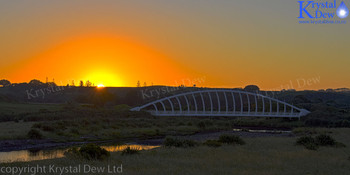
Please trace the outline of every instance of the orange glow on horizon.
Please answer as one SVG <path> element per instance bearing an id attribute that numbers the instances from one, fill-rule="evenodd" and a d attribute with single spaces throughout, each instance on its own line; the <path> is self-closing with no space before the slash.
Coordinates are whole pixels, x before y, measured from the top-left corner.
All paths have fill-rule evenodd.
<path id="1" fill-rule="evenodd" d="M 32 79 L 37 79 L 44 81 L 47 76 L 50 81 L 54 78 L 58 85 L 72 84 L 73 80 L 76 85 L 81 81 L 85 82 L 88 81 L 96 85 L 102 84 L 106 86 L 135 86 L 138 79 L 142 82 L 171 85 L 177 80 L 190 76 L 184 67 L 176 63 L 164 55 L 144 45 L 118 37 L 112 36 L 86 36 L 73 39 L 62 43 L 56 46 L 51 49 L 31 58 L 15 64 L 8 68 L 9 73 L 9 80 L 13 82 L 27 82 Z"/>

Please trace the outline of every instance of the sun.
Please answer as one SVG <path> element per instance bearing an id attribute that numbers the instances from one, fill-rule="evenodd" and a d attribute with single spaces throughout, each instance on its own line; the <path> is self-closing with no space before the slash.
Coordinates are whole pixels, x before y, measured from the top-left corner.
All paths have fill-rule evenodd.
<path id="1" fill-rule="evenodd" d="M 106 87 L 102 84 L 99 84 L 98 83 L 97 88 L 103 88 Z"/>
<path id="2" fill-rule="evenodd" d="M 115 86 L 113 87 L 121 86 L 123 85 L 122 78 L 117 74 L 112 71 L 109 71 L 112 69 L 107 66 L 105 66 L 101 65 L 99 69 L 91 69 L 89 73 L 84 76 L 83 80 L 87 81 L 87 80 L 95 84 L 96 86 L 96 87 L 100 88 L 108 86 L 108 87 Z"/>

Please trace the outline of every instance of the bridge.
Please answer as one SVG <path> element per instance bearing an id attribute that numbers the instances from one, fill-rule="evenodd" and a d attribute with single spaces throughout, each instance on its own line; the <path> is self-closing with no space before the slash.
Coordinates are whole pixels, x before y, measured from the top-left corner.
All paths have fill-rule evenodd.
<path id="1" fill-rule="evenodd" d="M 265 117 L 276 117 L 299 118 L 308 114 L 310 112 L 282 101 L 266 96 L 260 94 L 243 91 L 226 89 L 216 89 L 214 90 L 202 90 L 182 93 L 157 100 L 138 107 L 132 108 L 131 111 L 140 111 L 142 110 L 147 111 L 156 116 L 238 116 Z"/>

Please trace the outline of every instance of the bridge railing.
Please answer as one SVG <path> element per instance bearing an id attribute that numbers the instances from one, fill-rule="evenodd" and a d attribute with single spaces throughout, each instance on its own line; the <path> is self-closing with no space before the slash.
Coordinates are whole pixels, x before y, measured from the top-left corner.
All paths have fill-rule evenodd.
<path id="1" fill-rule="evenodd" d="M 282 101 L 266 96 L 259 94 L 249 92 L 234 90 L 204 90 L 198 91 L 188 92 L 167 97 L 148 103 L 142 106 L 131 109 L 133 111 L 145 110 L 150 112 L 151 114 L 159 116 L 232 116 L 246 116 L 269 117 L 300 117 L 309 113 L 309 111 L 302 109 Z"/>

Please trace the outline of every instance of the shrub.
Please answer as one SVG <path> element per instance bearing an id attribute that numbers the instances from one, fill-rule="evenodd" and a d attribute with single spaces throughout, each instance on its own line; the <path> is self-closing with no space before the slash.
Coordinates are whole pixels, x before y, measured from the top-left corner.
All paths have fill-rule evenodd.
<path id="1" fill-rule="evenodd" d="M 43 137 L 43 136 L 39 131 L 35 129 L 31 129 L 27 134 L 28 138 L 33 139 L 42 139 Z"/>
<path id="2" fill-rule="evenodd" d="M 91 143 L 91 144 L 84 145 L 78 150 L 80 151 L 73 150 L 72 152 L 79 155 L 83 158 L 89 160 L 103 160 L 109 157 L 110 155 L 110 153 L 106 150 L 96 145 Z"/>
<path id="3" fill-rule="evenodd" d="M 179 138 L 166 137 L 163 143 L 164 146 L 169 147 L 193 147 L 197 145 L 196 141 L 190 140 L 185 139 L 187 140 L 177 139 Z"/>
<path id="4" fill-rule="evenodd" d="M 166 137 L 163 143 L 164 146 L 168 147 L 172 147 L 172 146 L 176 147 L 180 147 L 182 145 L 182 141 L 181 143 L 178 139 L 170 137 Z"/>
<path id="5" fill-rule="evenodd" d="M 183 142 L 183 147 L 193 147 L 197 145 L 197 143 L 195 141 L 186 139 L 186 140 L 181 141 Z"/>
<path id="6" fill-rule="evenodd" d="M 73 147 L 73 148 L 68 149 L 68 151 L 64 152 L 64 155 L 67 156 L 72 156 L 79 157 L 80 159 L 81 156 L 78 148 L 77 147 Z"/>
<path id="7" fill-rule="evenodd" d="M 336 145 L 336 141 L 330 136 L 329 135 L 321 134 L 322 135 L 318 135 L 316 138 L 316 143 L 321 146 L 332 146 Z"/>
<path id="8" fill-rule="evenodd" d="M 139 150 L 135 149 L 130 149 L 132 148 L 128 147 L 122 151 L 122 155 L 127 155 L 138 154 L 139 152 Z"/>
<path id="9" fill-rule="evenodd" d="M 296 142 L 297 145 L 303 145 L 311 143 L 316 143 L 314 138 L 310 136 L 303 136 L 299 138 L 298 138 Z"/>
<path id="10" fill-rule="evenodd" d="M 233 135 L 229 135 L 223 134 L 225 135 L 221 135 L 219 138 L 219 142 L 229 144 L 234 144 L 243 145 L 245 144 L 244 140 L 239 137 L 240 136 Z"/>
<path id="11" fill-rule="evenodd" d="M 304 145 L 305 148 L 311 150 L 317 150 L 318 149 L 318 145 L 315 143 L 308 143 Z"/>
<path id="12" fill-rule="evenodd" d="M 310 136 L 304 136 L 299 138 L 298 138 L 296 142 L 297 145 L 303 145 L 306 149 L 313 150 L 317 150 L 318 148 L 318 146 L 315 140 L 315 139 Z"/>
<path id="13" fill-rule="evenodd" d="M 206 140 L 203 144 L 207 146 L 214 147 L 218 147 L 222 146 L 222 143 L 216 140 Z"/>

